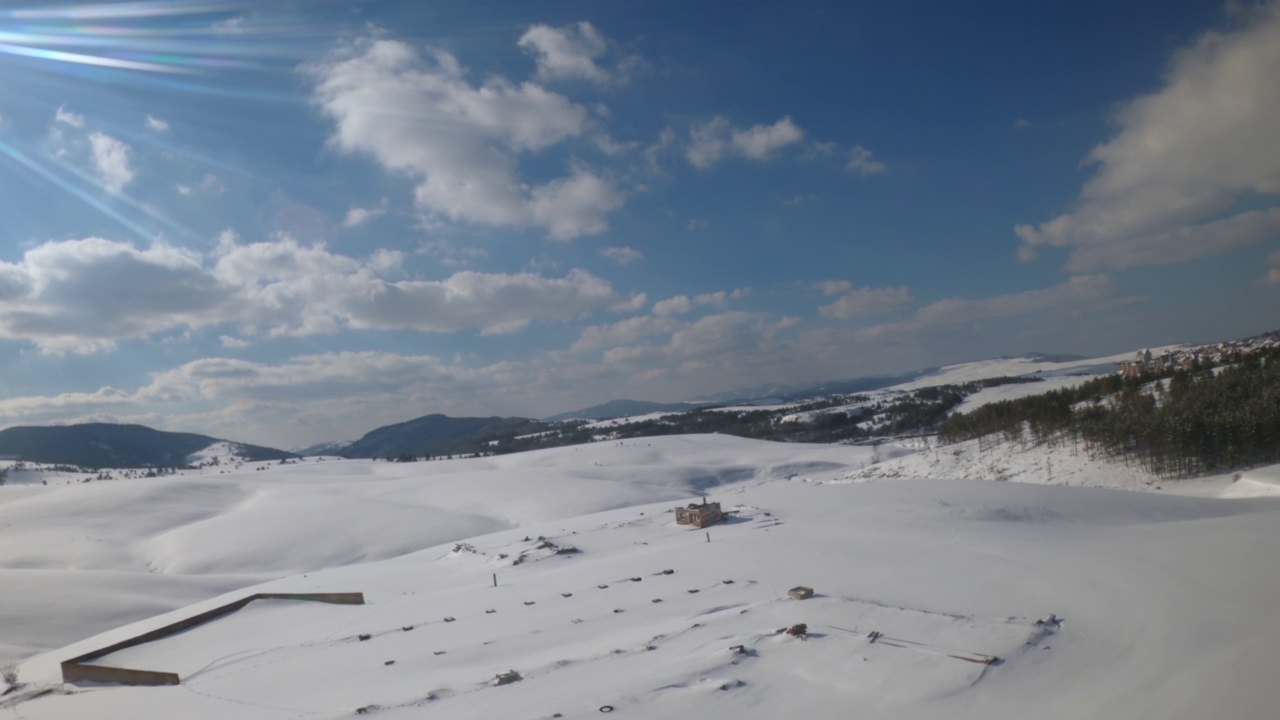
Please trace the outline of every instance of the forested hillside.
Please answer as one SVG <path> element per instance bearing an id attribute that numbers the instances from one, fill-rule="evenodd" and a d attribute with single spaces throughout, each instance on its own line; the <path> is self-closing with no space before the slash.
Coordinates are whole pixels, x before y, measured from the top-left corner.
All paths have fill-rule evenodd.
<path id="1" fill-rule="evenodd" d="M 972 412 L 952 416 L 941 426 L 941 441 L 951 443 L 977 438 L 1014 442 L 1033 442 L 1057 446 L 1076 443 L 1096 456 L 1137 464 L 1162 477 L 1181 477 L 1225 471 L 1244 466 L 1280 462 L 1280 352 L 1273 348 L 1256 352 L 1231 365 L 1154 373 L 1126 379 L 1116 375 L 1095 379 L 1074 388 L 1057 390 L 1034 396 L 986 405 Z"/>

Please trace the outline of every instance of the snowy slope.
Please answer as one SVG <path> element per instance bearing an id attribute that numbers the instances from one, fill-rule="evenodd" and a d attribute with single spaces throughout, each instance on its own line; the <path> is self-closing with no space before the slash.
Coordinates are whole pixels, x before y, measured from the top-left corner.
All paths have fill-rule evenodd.
<path id="1" fill-rule="evenodd" d="M 1217 500 L 1091 489 L 967 481 L 834 484 L 842 469 L 812 467 L 792 480 L 765 479 L 722 487 L 715 497 L 739 512 L 732 521 L 703 532 L 674 526 L 668 501 L 530 524 L 378 562 L 314 572 L 265 584 L 260 590 L 365 591 L 369 605 L 354 607 L 269 601 L 189 632 L 103 658 L 103 664 L 177 671 L 187 679 L 182 686 L 161 688 L 67 687 L 56 684 L 58 659 L 161 623 L 161 617 L 33 659 L 21 668 L 28 685 L 0 701 L 28 720 L 101 717 L 261 718 L 349 717 L 361 712 L 383 718 L 596 717 L 605 706 L 626 717 L 989 718 L 993 717 L 1262 718 L 1274 711 L 1273 669 L 1280 660 L 1280 625 L 1268 621 L 1280 579 L 1270 568 L 1280 500 Z M 580 548 L 581 554 L 559 557 L 536 549 L 539 535 Z M 784 597 L 788 587 L 812 584 L 818 596 L 801 602 Z M 776 631 L 803 621 L 811 634 L 803 641 Z M 498 688 L 489 681 L 510 669 L 524 679 Z M 770 463 L 766 449 L 740 448 L 745 459 Z M 983 654 L 1001 658 L 992 666 L 967 661 Z M 1061 622 L 1038 626 L 1052 612 Z M 54 693 L 24 701 L 44 688 Z"/>
<path id="2" fill-rule="evenodd" d="M 0 712 L 29 720 L 91 718 L 340 718 L 362 713 L 391 718 L 595 717 L 603 706 L 632 717 L 988 718 L 992 717 L 1269 718 L 1273 668 L 1280 664 L 1280 627 L 1269 619 L 1280 576 L 1272 571 L 1280 497 L 1179 497 L 1169 493 L 1263 496 L 1280 486 L 1277 467 L 1147 492 L 982 481 L 984 461 L 1022 469 L 1019 480 L 1156 488 L 1111 466 L 1052 458 L 1052 477 L 1038 477 L 1046 458 L 1009 444 L 991 448 L 866 447 L 778 444 L 712 434 L 610 442 L 479 459 L 409 463 L 331 460 L 209 468 L 182 476 L 83 483 L 52 475 L 50 485 L 0 486 L 0 637 L 8 657 L 24 657 L 21 687 L 0 697 Z M 353 607 L 264 600 L 205 626 L 102 658 L 101 664 L 178 672 L 185 682 L 178 687 L 134 688 L 60 684 L 59 661 L 253 592 L 361 591 L 369 604 Z M 735 512 L 729 521 L 703 532 L 674 525 L 671 507 L 705 493 Z M 785 592 L 798 584 L 816 588 L 814 599 L 794 601 Z M 806 641 L 776 632 L 797 623 L 809 625 Z M 492 678 L 511 669 L 524 679 L 496 688 Z M 564 556 L 542 545 L 544 537 L 582 552 Z"/>
<path id="3" fill-rule="evenodd" d="M 1060 376 L 1083 375 L 1089 376 L 1115 372 L 1116 362 L 1132 360 L 1135 353 L 1127 352 L 1112 356 L 1062 362 L 1052 362 L 1034 357 L 1001 358 L 964 363 L 944 367 L 935 372 L 920 377 L 910 382 L 894 386 L 890 389 L 905 391 L 946 384 L 955 384 L 997 377 L 1014 377 L 1034 375 L 1047 378 Z M 1158 355 L 1165 351 L 1179 349 L 1183 345 L 1172 345 L 1159 348 L 1152 348 L 1151 353 Z"/>
<path id="4" fill-rule="evenodd" d="M 94 476 L 42 471 L 19 473 L 20 483 L 0 486 L 0 588 L 20 588 L 0 602 L 0 664 L 240 587 L 291 574 L 394 557 L 432 546 L 502 529 L 644 503 L 685 499 L 721 484 L 783 476 L 814 466 L 850 469 L 864 462 L 870 451 L 858 448 L 760 443 L 728 436 L 694 437 L 685 436 L 596 444 L 480 459 L 410 463 L 333 460 L 217 466 L 166 477 L 84 482 Z"/>

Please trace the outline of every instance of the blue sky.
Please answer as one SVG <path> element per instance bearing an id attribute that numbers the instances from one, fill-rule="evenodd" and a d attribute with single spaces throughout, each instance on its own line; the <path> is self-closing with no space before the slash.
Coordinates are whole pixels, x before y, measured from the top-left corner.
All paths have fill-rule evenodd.
<path id="1" fill-rule="evenodd" d="M 753 385 L 849 378 L 1030 351 L 1107 354 L 1149 345 L 1218 340 L 1280 328 L 1280 3 L 1194 2 L 873 2 L 748 3 L 670 2 L 165 2 L 21 5 L 0 11 L 0 426 L 93 420 L 135 422 L 287 447 L 357 436 L 376 426 L 429 413 L 543 416 L 621 397 L 671 401 Z"/>

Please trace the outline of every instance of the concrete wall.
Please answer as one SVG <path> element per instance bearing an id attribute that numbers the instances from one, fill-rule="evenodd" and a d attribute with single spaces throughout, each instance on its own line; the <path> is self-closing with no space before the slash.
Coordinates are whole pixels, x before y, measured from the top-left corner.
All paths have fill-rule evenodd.
<path id="1" fill-rule="evenodd" d="M 241 609 L 256 599 L 275 599 L 359 605 L 364 604 L 363 594 L 358 592 L 341 593 L 257 593 L 127 639 L 61 662 L 63 682 L 85 681 L 143 686 L 170 685 L 180 684 L 180 677 L 174 673 L 90 665 L 86 663 L 126 648 L 132 647 L 175 634 Z"/>

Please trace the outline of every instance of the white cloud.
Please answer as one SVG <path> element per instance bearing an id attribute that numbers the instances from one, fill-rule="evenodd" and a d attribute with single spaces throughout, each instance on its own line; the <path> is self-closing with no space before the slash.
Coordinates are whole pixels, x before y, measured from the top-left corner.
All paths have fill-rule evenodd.
<path id="1" fill-rule="evenodd" d="M 224 235 L 210 257 L 160 244 L 145 250 L 99 238 L 46 243 L 26 252 L 21 263 L 0 263 L 0 337 L 31 342 L 47 352 L 90 352 L 110 347 L 118 339 L 152 336 L 157 333 L 219 325 L 237 327 L 243 334 L 306 335 L 335 332 L 344 328 L 416 330 L 426 332 L 452 332 L 474 327 L 491 334 L 515 331 L 535 321 L 565 320 L 615 305 L 620 299 L 608 282 L 581 270 L 571 270 L 561 279 L 529 273 L 503 274 L 460 272 L 441 280 L 386 280 L 380 275 L 399 269 L 404 255 L 395 251 L 378 251 L 365 261 L 302 245 L 284 235 L 271 241 L 241 245 L 233 235 Z"/>
<path id="2" fill-rule="evenodd" d="M 247 347 L 252 344 L 250 342 L 245 340 L 226 335 L 219 336 L 220 343 L 225 347 L 235 349 Z"/>
<path id="3" fill-rule="evenodd" d="M 226 189 L 225 185 L 221 179 L 217 176 L 212 174 L 205 174 L 197 185 L 177 184 L 176 189 L 179 194 L 190 197 L 199 193 L 215 195 L 220 195 L 224 193 Z"/>
<path id="4" fill-rule="evenodd" d="M 798 142 L 803 139 L 804 132 L 787 116 L 770 125 L 757 125 L 745 130 L 733 130 L 732 135 L 733 146 L 738 153 L 745 157 L 757 160 L 766 160 L 778 149 Z"/>
<path id="5" fill-rule="evenodd" d="M 600 255 L 620 265 L 626 265 L 644 259 L 644 254 L 628 246 L 620 247 L 607 247 L 603 248 L 598 251 Z"/>
<path id="6" fill-rule="evenodd" d="M 1280 284 L 1280 251 L 1277 251 L 1268 257 L 1268 264 L 1271 266 L 1263 280 L 1264 283 L 1273 285 Z M 3 282 L 0 278 L 0 299 L 3 299 Z"/>
<path id="7" fill-rule="evenodd" d="M 730 131 L 730 124 L 728 120 L 720 115 L 704 124 L 691 127 L 690 132 L 690 140 L 686 150 L 686 159 L 697 168 L 707 169 L 719 161 L 724 157 L 728 145 L 725 137 Z"/>
<path id="8" fill-rule="evenodd" d="M 246 18 L 243 16 L 236 16 L 226 20 L 214 22 L 211 27 L 216 34 L 231 35 L 240 35 L 246 33 Z"/>
<path id="9" fill-rule="evenodd" d="M 678 382 L 693 380 L 694 387 L 711 379 L 720 385 L 759 382 L 762 373 L 776 373 L 787 352 L 785 343 L 778 342 L 777 334 L 795 324 L 795 318 L 776 319 L 762 314 L 739 312 L 726 312 L 702 317 L 693 322 L 679 325 L 664 343 L 620 345 L 609 348 L 602 353 L 603 364 L 617 371 L 631 373 L 632 382 L 646 383 L 661 379 Z M 652 327 L 656 330 L 656 323 L 672 318 L 655 318 Z M 644 325 L 637 322 L 636 329 L 645 329 Z"/>
<path id="10" fill-rule="evenodd" d="M 1065 282 L 1046 288 L 977 299 L 951 298 L 940 300 L 920 308 L 907 320 L 867 328 L 859 332 L 865 340 L 886 341 L 938 331 L 967 332 L 972 324 L 996 319 L 1038 316 L 1067 317 L 1098 313 L 1144 301 L 1143 297 L 1123 295 L 1115 281 L 1107 275 L 1083 275 L 1071 277 Z"/>
<path id="11" fill-rule="evenodd" d="M 1092 150 L 1084 160 L 1098 169 L 1082 188 L 1076 209 L 1036 225 L 1018 225 L 1014 230 L 1023 243 L 1019 255 L 1030 260 L 1041 246 L 1077 247 L 1070 268 L 1100 268 L 1183 261 L 1224 251 L 1274 235 L 1273 214 L 1280 191 L 1280 143 L 1275 142 L 1280 116 L 1280 3 L 1270 3 L 1241 12 L 1242 21 L 1230 30 L 1209 32 L 1175 55 L 1160 90 L 1128 101 L 1117 112 L 1118 133 Z M 1272 207 L 1258 208 L 1259 199 Z"/>
<path id="12" fill-rule="evenodd" d="M 139 336 L 200 322 L 200 318 L 227 300 L 227 292 L 202 269 L 198 255 L 160 244 L 144 250 L 98 238 L 89 239 L 46 243 L 26 252 L 21 263 L 4 266 L 7 276 L 20 278 L 21 293 L 12 294 L 0 308 L 0 336 L 32 342 L 50 352 L 87 352 L 109 347 L 114 339 Z"/>
<path id="13" fill-rule="evenodd" d="M 387 213 L 389 208 L 389 199 L 384 197 L 376 205 L 369 207 L 363 207 L 352 205 L 349 209 L 344 220 L 344 226 L 349 228 L 361 226 L 374 219 L 381 217 Z"/>
<path id="14" fill-rule="evenodd" d="M 778 149 L 798 143 L 803 138 L 804 132 L 787 116 L 770 125 L 759 124 L 746 129 L 734 128 L 728 119 L 718 115 L 705 123 L 692 125 L 689 132 L 689 141 L 685 148 L 686 159 L 696 167 L 705 170 L 731 154 L 759 161 L 769 160 Z"/>
<path id="15" fill-rule="evenodd" d="M 824 317 L 845 320 L 895 312 L 911 306 L 915 300 L 907 287 L 864 287 L 846 291 L 835 302 L 819 307 L 820 314 Z M 826 289 L 832 289 L 836 286 L 832 285 Z"/>
<path id="16" fill-rule="evenodd" d="M 1222 220 L 1180 227 L 1167 232 L 1127 239 L 1121 243 L 1084 244 L 1073 252 L 1067 264 L 1067 270 L 1071 272 L 1090 272 L 1102 269 L 1178 263 L 1215 253 L 1255 244 L 1280 235 L 1280 206 L 1266 210 L 1246 211 Z"/>
<path id="17" fill-rule="evenodd" d="M 635 293 L 626 300 L 615 304 L 610 309 L 611 311 L 619 313 L 630 313 L 637 312 L 644 308 L 648 303 L 648 297 L 647 293 Z"/>
<path id="18" fill-rule="evenodd" d="M 106 187 L 113 192 L 119 193 L 135 178 L 135 172 L 131 165 L 132 149 L 129 145 L 113 137 L 99 131 L 94 131 L 89 136 L 94 168 Z"/>
<path id="19" fill-rule="evenodd" d="M 546 228 L 553 238 L 565 240 L 606 230 L 608 213 L 621 206 L 624 198 L 609 180 L 582 166 L 575 166 L 567 176 L 532 186 L 520 177 L 516 159 L 522 153 L 544 150 L 567 139 L 581 136 L 588 128 L 587 109 L 530 81 L 518 84 L 493 76 L 477 87 L 466 80 L 464 67 L 450 54 L 438 50 L 425 62 L 411 46 L 392 40 L 364 40 L 344 55 L 309 69 L 316 83 L 315 100 L 336 125 L 329 143 L 340 151 L 369 155 L 387 170 L 404 173 L 418 181 L 414 196 L 421 207 L 440 217 L 494 226 Z"/>
<path id="20" fill-rule="evenodd" d="M 86 121 L 83 115 L 67 111 L 64 106 L 60 106 L 56 111 L 55 116 L 55 122 L 63 124 L 78 129 L 82 129 L 86 126 Z"/>
<path id="21" fill-rule="evenodd" d="M 603 35 L 589 22 L 579 22 L 557 28 L 540 24 L 532 26 L 517 42 L 520 47 L 534 56 L 537 66 L 537 75 L 541 80 L 581 79 L 603 84 L 615 81 L 616 76 L 602 68 L 597 61 L 607 53 L 608 45 Z"/>
<path id="22" fill-rule="evenodd" d="M 813 284 L 823 295 L 830 296 L 842 294 L 851 291 L 854 287 L 851 282 L 844 280 L 830 280 L 826 281 L 820 281 Z"/>
<path id="23" fill-rule="evenodd" d="M 669 335 L 682 325 L 675 318 L 647 315 L 625 319 L 612 324 L 591 326 L 584 329 L 570 350 L 580 352 L 633 344 L 643 339 L 658 335 Z"/>
<path id="24" fill-rule="evenodd" d="M 1015 119 L 1013 123 L 1013 127 L 1018 130 L 1022 130 L 1027 129 L 1033 126 L 1032 122 L 1024 118 L 1020 118 Z"/>
<path id="25" fill-rule="evenodd" d="M 145 116 L 144 127 L 148 130 L 159 133 L 166 133 L 170 131 L 170 125 L 167 121 L 150 114 Z"/>
<path id="26" fill-rule="evenodd" d="M 873 153 L 860 145 L 855 145 L 850 152 L 850 157 L 846 165 L 847 169 L 864 177 L 884 172 L 887 168 L 884 163 L 873 159 Z"/>
<path id="27" fill-rule="evenodd" d="M 633 151 L 637 148 L 639 144 L 633 141 L 629 142 L 620 142 L 615 140 L 605 133 L 599 133 L 594 136 L 593 141 L 597 148 L 610 157 L 617 157 Z"/>
<path id="28" fill-rule="evenodd" d="M 655 316 L 666 316 L 690 312 L 693 308 L 693 301 L 688 295 L 680 295 L 662 301 L 656 302 L 652 311 Z"/>
<path id="29" fill-rule="evenodd" d="M 661 167 L 660 156 L 664 155 L 668 149 L 672 148 L 677 143 L 677 136 L 675 131 L 671 127 L 667 127 L 660 132 L 656 141 L 645 148 L 644 153 L 645 158 L 651 172 L 661 172 Z"/>
<path id="30" fill-rule="evenodd" d="M 533 188 L 529 205 L 535 223 L 548 229 L 550 238 L 558 240 L 569 240 L 579 236 L 599 234 L 608 229 L 607 214 L 621 207 L 624 202 L 624 195 L 615 189 L 613 185 L 585 168 L 575 168 L 570 175 Z"/>
<path id="31" fill-rule="evenodd" d="M 367 262 L 366 265 L 380 275 L 384 275 L 401 269 L 406 257 L 404 252 L 385 248 L 381 248 L 374 251 Z"/>
<path id="32" fill-rule="evenodd" d="M 652 312 L 654 316 L 667 316 L 687 313 L 693 310 L 695 306 L 712 306 L 718 308 L 726 307 L 730 298 L 736 299 L 747 296 L 748 292 L 745 288 L 728 293 L 722 291 L 699 294 L 691 297 L 687 295 L 680 295 L 655 303 Z"/>

